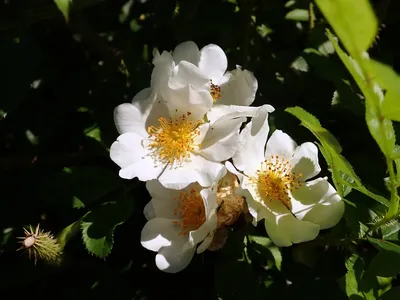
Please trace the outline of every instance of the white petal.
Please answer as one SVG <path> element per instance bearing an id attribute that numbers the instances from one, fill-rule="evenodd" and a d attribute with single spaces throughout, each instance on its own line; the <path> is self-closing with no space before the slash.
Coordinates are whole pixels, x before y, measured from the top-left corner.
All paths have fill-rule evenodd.
<path id="1" fill-rule="evenodd" d="M 168 83 L 168 87 L 172 89 L 179 89 L 187 85 L 192 85 L 194 89 L 198 89 L 202 87 L 205 91 L 209 92 L 208 86 L 209 80 L 200 70 L 199 68 L 191 63 L 184 61 L 182 61 L 175 67 L 171 77 L 169 78 Z"/>
<path id="2" fill-rule="evenodd" d="M 266 148 L 265 157 L 267 158 L 272 155 L 277 155 L 284 158 L 288 160 L 291 160 L 296 149 L 297 145 L 293 139 L 288 135 L 282 131 L 280 130 L 275 130 L 272 134 L 268 141 Z"/>
<path id="3" fill-rule="evenodd" d="M 186 187 L 191 183 L 197 181 L 200 185 L 204 187 L 208 187 L 212 185 L 219 174 L 221 170 L 224 166 L 220 163 L 212 162 L 196 154 L 192 154 L 189 162 L 185 162 L 182 166 L 172 167 L 174 166 L 168 166 L 163 173 L 159 178 L 159 180 L 163 186 L 172 189 L 182 189 Z"/>
<path id="4" fill-rule="evenodd" d="M 191 63 L 197 66 L 199 62 L 200 58 L 200 52 L 198 46 L 192 41 L 187 41 L 182 43 L 177 46 L 176 47 L 173 52 L 173 57 L 176 64 L 180 63 L 182 61 L 186 61 Z"/>
<path id="5" fill-rule="evenodd" d="M 273 107 L 269 105 L 264 105 L 259 107 L 255 107 L 235 105 L 221 105 L 217 103 L 211 108 L 209 112 L 207 112 L 207 116 L 208 120 L 212 123 L 218 120 L 230 119 L 234 118 L 243 117 L 252 117 L 256 116 L 261 108 L 266 110 L 270 113 L 274 111 Z"/>
<path id="6" fill-rule="evenodd" d="M 163 247 L 171 245 L 173 241 L 179 238 L 180 227 L 174 224 L 173 220 L 169 219 L 155 218 L 147 222 L 143 228 L 141 234 L 141 242 L 142 246 L 149 250 L 157 252 Z"/>
<path id="7" fill-rule="evenodd" d="M 114 110 L 114 121 L 117 129 L 120 134 L 128 132 L 133 132 L 137 133 L 142 136 L 148 136 L 145 127 L 145 121 L 149 114 L 155 97 L 151 97 L 151 88 L 141 90 L 133 99 L 132 102 L 135 103 L 141 103 L 138 105 L 134 105 L 130 103 L 124 103 L 118 106 Z"/>
<path id="8" fill-rule="evenodd" d="M 128 132 L 133 132 L 145 137 L 148 135 L 145 129 L 145 122 L 141 113 L 135 106 L 130 103 L 123 103 L 115 108 L 114 113 L 114 119 L 117 131 L 121 134 Z"/>
<path id="9" fill-rule="evenodd" d="M 228 81 L 220 86 L 221 90 L 221 98 L 217 100 L 217 104 L 221 104 L 242 105 L 246 106 L 250 105 L 254 101 L 258 87 L 258 83 L 257 80 L 252 73 L 246 70 L 242 70 L 239 68 L 233 71 L 232 71 Z"/>
<path id="10" fill-rule="evenodd" d="M 212 98 L 209 92 L 205 91 L 195 91 L 193 87 L 189 85 L 177 90 L 173 90 L 169 89 L 168 93 L 164 93 L 167 103 L 169 111 L 171 116 L 175 116 L 180 117 L 184 114 L 190 113 L 189 119 L 197 121 L 198 120 L 202 120 L 206 112 L 211 108 L 212 104 Z"/>
<path id="11" fill-rule="evenodd" d="M 204 251 L 208 249 L 208 248 L 212 242 L 214 237 L 214 233 L 210 233 L 203 241 L 198 247 L 196 253 L 197 251 L 197 254 L 203 253 Z"/>
<path id="12" fill-rule="evenodd" d="M 299 243 L 309 241 L 315 239 L 318 235 L 320 228 L 320 226 L 307 221 L 303 221 L 298 219 L 289 212 L 288 209 L 279 201 L 275 200 L 268 203 L 268 209 L 265 210 L 265 227 L 268 234 L 274 244 L 280 247 L 292 245 L 294 243 Z"/>
<path id="13" fill-rule="evenodd" d="M 162 51 L 164 52 L 160 55 L 155 56 L 153 60 L 154 67 L 151 76 L 151 87 L 157 89 L 162 86 L 166 84 L 168 79 L 171 75 L 175 64 L 173 60 L 172 56 L 169 52 L 165 51 Z"/>
<path id="14" fill-rule="evenodd" d="M 110 157 L 115 163 L 121 167 L 119 174 L 121 178 L 130 179 L 137 177 L 142 181 L 145 181 L 157 178 L 162 171 L 164 167 L 160 165 L 156 166 L 151 157 L 147 156 L 142 146 L 142 142 L 143 138 L 137 134 L 127 132 L 118 137 L 117 141 L 112 144 L 110 150 Z"/>
<path id="15" fill-rule="evenodd" d="M 269 130 L 268 117 L 269 110 L 268 106 L 263 106 L 242 131 L 240 134 L 240 139 L 236 153 L 233 157 L 233 162 L 236 168 L 248 174 L 253 174 L 256 169 L 260 167 L 262 161 L 264 161 L 264 150 Z"/>
<path id="16" fill-rule="evenodd" d="M 316 145 L 309 142 L 307 142 L 302 144 L 296 149 L 291 163 L 293 167 L 293 171 L 297 174 L 302 173 L 302 180 L 304 181 L 310 178 L 312 178 L 320 173 L 321 169 L 319 165 L 318 158 L 318 149 Z"/>
<path id="17" fill-rule="evenodd" d="M 152 197 L 151 201 L 147 204 L 145 208 L 144 213 L 147 219 L 150 219 L 155 217 L 167 219 L 176 219 L 177 215 L 173 212 L 179 203 L 176 199 L 179 197 L 180 191 L 168 189 L 164 187 L 160 184 L 158 180 L 151 180 L 146 182 L 146 187 Z"/>
<path id="18" fill-rule="evenodd" d="M 237 131 L 222 139 L 210 146 L 205 149 L 199 150 L 199 153 L 204 157 L 209 160 L 217 162 L 222 162 L 229 159 L 236 153 L 239 140 L 239 128 Z"/>
<path id="19" fill-rule="evenodd" d="M 339 222 L 343 215 L 344 211 L 344 203 L 339 195 L 331 184 L 327 180 L 327 178 L 318 178 L 314 180 L 307 182 L 297 190 L 293 191 L 292 196 L 292 211 L 298 219 L 308 221 L 320 225 L 321 229 L 326 229 L 334 226 Z"/>
<path id="20" fill-rule="evenodd" d="M 186 242 L 184 238 L 177 240 L 173 241 L 173 242 L 170 246 L 161 248 L 155 259 L 157 267 L 161 270 L 168 273 L 175 273 L 180 271 L 187 267 L 192 259 L 195 252 L 195 247 L 188 247 Z"/>
<path id="21" fill-rule="evenodd" d="M 224 74 L 227 68 L 227 58 L 223 50 L 218 46 L 213 44 L 209 44 L 200 50 L 200 56 L 199 67 L 201 71 L 211 79 L 217 82 Z"/>
<path id="22" fill-rule="evenodd" d="M 252 182 L 247 176 L 243 176 L 243 181 L 241 181 L 241 189 L 237 191 L 237 194 L 241 194 L 240 195 L 245 197 L 248 208 L 250 213 L 253 217 L 254 218 L 253 223 L 254 226 L 256 226 L 257 222 L 265 218 L 265 214 L 266 208 L 262 203 L 255 186 Z"/>
<path id="23" fill-rule="evenodd" d="M 210 160 L 218 162 L 224 161 L 232 157 L 236 153 L 239 140 L 239 129 L 241 125 L 247 119 L 243 118 L 238 118 L 225 121 L 219 122 L 214 123 L 209 129 L 200 147 L 199 152 L 201 155 Z"/>
<path id="24" fill-rule="evenodd" d="M 119 136 L 115 142 L 111 145 L 110 152 L 110 156 L 113 161 L 122 168 L 126 167 L 137 162 L 142 159 L 145 154 L 143 147 L 141 145 L 143 137 L 136 133 L 131 132 L 127 132 Z"/>

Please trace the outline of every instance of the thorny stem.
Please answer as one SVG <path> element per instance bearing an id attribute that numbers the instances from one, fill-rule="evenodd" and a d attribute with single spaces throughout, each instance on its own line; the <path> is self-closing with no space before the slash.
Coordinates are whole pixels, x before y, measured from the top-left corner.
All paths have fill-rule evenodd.
<path id="1" fill-rule="evenodd" d="M 390 181 L 390 185 L 391 189 L 390 188 L 391 196 L 390 203 L 388 212 L 387 213 L 387 218 L 391 218 L 393 216 L 398 212 L 399 206 L 396 184 L 396 178 L 393 166 L 393 160 L 390 158 L 386 158 L 388 168 Z"/>

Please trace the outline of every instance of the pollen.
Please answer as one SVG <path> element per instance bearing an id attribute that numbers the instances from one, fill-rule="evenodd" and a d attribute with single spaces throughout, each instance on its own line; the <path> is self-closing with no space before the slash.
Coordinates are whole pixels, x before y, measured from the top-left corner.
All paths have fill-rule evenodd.
<path id="1" fill-rule="evenodd" d="M 212 80 L 210 78 L 210 93 L 212 97 L 214 102 L 215 102 L 221 98 L 221 90 L 220 86 L 213 84 Z"/>
<path id="2" fill-rule="evenodd" d="M 198 127 L 202 122 L 201 120 L 196 122 L 187 119 L 190 114 L 192 113 L 188 112 L 177 118 L 166 118 L 162 117 L 158 118 L 159 126 L 149 126 L 147 130 L 150 137 L 150 144 L 147 146 L 153 151 L 152 153 L 158 161 L 165 164 L 177 162 L 181 163 L 190 158 L 190 154 L 198 145 L 195 144 L 195 138 L 201 134 Z"/>
<path id="3" fill-rule="evenodd" d="M 289 209 L 291 209 L 291 201 L 290 194 L 292 191 L 301 187 L 301 181 L 302 173 L 296 174 L 292 171 L 292 167 L 289 162 L 289 161 L 281 157 L 272 155 L 269 159 L 264 161 L 261 165 L 261 168 L 256 172 L 256 176 L 251 178 L 252 182 L 256 185 L 258 193 L 263 202 L 266 204 L 271 201 L 276 200 L 281 202 Z"/>
<path id="4" fill-rule="evenodd" d="M 180 235 L 186 236 L 191 231 L 196 230 L 205 222 L 206 218 L 205 209 L 202 197 L 195 189 L 191 188 L 189 191 L 185 190 L 180 192 L 179 196 L 174 199 L 178 202 L 178 206 L 175 208 L 174 213 L 181 220 L 177 221 L 173 221 L 174 224 L 180 225 L 181 228 Z"/>

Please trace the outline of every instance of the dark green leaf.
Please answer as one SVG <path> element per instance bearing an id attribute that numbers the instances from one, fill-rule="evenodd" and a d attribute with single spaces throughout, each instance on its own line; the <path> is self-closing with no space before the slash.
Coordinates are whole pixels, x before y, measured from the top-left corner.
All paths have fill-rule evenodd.
<path id="1" fill-rule="evenodd" d="M 400 286 L 396 286 L 381 295 L 381 300 L 396 300 L 400 299 Z"/>
<path id="2" fill-rule="evenodd" d="M 392 251 L 398 253 L 400 253 L 400 246 L 391 242 L 385 240 L 381 240 L 373 238 L 368 237 L 368 240 L 372 243 L 376 245 L 385 250 Z"/>
<path id="3" fill-rule="evenodd" d="M 392 251 L 381 251 L 375 256 L 371 262 L 367 271 L 369 273 L 372 275 L 386 277 L 392 277 L 397 275 L 400 271 L 400 254 Z"/>
<path id="4" fill-rule="evenodd" d="M 88 251 L 98 257 L 103 258 L 109 255 L 113 246 L 113 236 L 115 227 L 124 223 L 130 216 L 133 210 L 133 199 L 123 198 L 115 202 L 109 202 L 101 205 L 84 216 L 81 223 L 82 233 L 83 240 Z"/>

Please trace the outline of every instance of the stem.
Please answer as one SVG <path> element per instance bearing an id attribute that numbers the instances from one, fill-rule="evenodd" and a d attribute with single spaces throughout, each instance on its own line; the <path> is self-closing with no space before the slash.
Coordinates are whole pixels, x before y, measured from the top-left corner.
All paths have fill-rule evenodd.
<path id="1" fill-rule="evenodd" d="M 387 213 L 387 218 L 390 218 L 396 214 L 399 208 L 399 204 L 397 192 L 396 183 L 396 178 L 393 166 L 393 161 L 392 159 L 387 157 L 386 159 L 388 168 L 390 181 L 390 185 L 391 189 L 390 188 L 391 196 L 390 203 L 388 212 Z"/>

